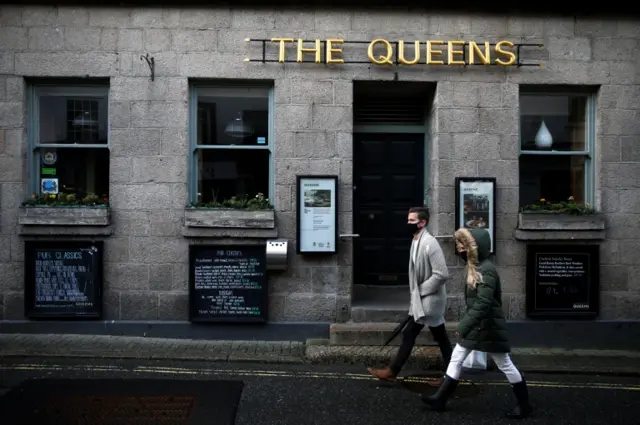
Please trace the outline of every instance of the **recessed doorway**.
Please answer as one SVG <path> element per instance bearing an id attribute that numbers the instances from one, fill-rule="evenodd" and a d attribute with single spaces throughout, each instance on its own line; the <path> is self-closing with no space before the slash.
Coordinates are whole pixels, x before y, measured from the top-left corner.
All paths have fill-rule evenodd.
<path id="1" fill-rule="evenodd" d="M 353 171 L 354 175 L 353 214 L 353 228 L 358 237 L 354 239 L 353 276 L 353 307 L 402 303 L 406 308 L 408 288 L 408 260 L 410 245 L 405 229 L 407 211 L 410 207 L 424 204 L 428 174 L 427 150 L 428 132 L 427 119 L 434 88 L 433 84 L 401 82 L 355 82 L 354 87 L 354 98 Z"/>

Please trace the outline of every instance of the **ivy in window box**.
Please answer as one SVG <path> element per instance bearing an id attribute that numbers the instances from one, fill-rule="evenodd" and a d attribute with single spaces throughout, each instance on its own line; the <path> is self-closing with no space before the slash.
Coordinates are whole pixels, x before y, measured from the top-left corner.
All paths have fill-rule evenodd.
<path id="1" fill-rule="evenodd" d="M 109 207 L 109 199 L 105 194 L 101 197 L 93 193 L 89 193 L 79 199 L 76 194 L 68 194 L 60 193 L 56 195 L 52 194 L 41 194 L 39 196 L 33 193 L 31 199 L 27 200 L 22 203 L 23 207 L 96 207 Z"/>
<path id="2" fill-rule="evenodd" d="M 267 198 L 262 193 L 258 193 L 255 197 L 251 198 L 241 197 L 233 197 L 227 200 L 219 202 L 215 200 L 207 203 L 193 203 L 188 206 L 185 212 L 185 226 L 192 227 L 233 228 L 275 229 L 275 212 L 273 206 Z"/>
<path id="3" fill-rule="evenodd" d="M 190 204 L 189 208 L 223 209 L 254 210 L 273 210 L 273 206 L 270 202 L 268 198 L 265 197 L 263 193 L 258 193 L 255 197 L 249 198 L 245 196 L 239 197 L 235 196 L 223 201 L 219 201 L 215 198 L 210 202 L 199 202 Z"/>
<path id="4" fill-rule="evenodd" d="M 588 203 L 581 204 L 574 202 L 574 197 L 570 196 L 567 201 L 555 202 L 547 202 L 543 197 L 536 203 L 524 206 L 520 208 L 520 213 L 549 213 L 558 214 L 581 215 L 592 215 L 597 213 Z"/>
<path id="5" fill-rule="evenodd" d="M 57 226 L 108 226 L 110 222 L 109 200 L 106 196 L 100 197 L 91 193 L 79 199 L 73 194 L 43 195 L 38 196 L 34 194 L 31 199 L 22 203 L 19 213 L 19 224 L 24 225 Z"/>

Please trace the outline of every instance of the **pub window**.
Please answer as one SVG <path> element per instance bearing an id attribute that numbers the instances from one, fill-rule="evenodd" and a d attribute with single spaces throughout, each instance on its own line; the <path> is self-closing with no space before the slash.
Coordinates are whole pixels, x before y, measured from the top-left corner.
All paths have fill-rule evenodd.
<path id="1" fill-rule="evenodd" d="M 108 199 L 109 193 L 108 99 L 108 86 L 104 85 L 71 86 L 59 85 L 30 85 L 29 90 L 29 160 L 30 174 L 29 183 L 31 193 L 35 196 L 61 199 L 66 203 L 89 204 L 83 200 L 97 199 L 101 201 Z"/>
<path id="2" fill-rule="evenodd" d="M 189 194 L 191 204 L 198 206 L 223 206 L 233 198 L 240 200 L 253 198 L 260 194 L 272 200 L 273 192 L 272 188 L 273 104 L 273 89 L 269 86 L 243 85 L 224 85 L 217 86 L 192 86 L 191 91 L 191 129 L 190 134 L 191 152 L 190 165 L 191 173 Z"/>
<path id="3" fill-rule="evenodd" d="M 529 205 L 543 199 L 549 202 L 567 201 L 571 196 L 576 203 L 593 203 L 594 191 L 595 95 L 589 92 L 569 91 L 552 91 L 546 92 L 521 90 L 519 102 L 520 106 L 520 153 L 519 157 L 520 183 L 519 199 L 520 205 Z"/>

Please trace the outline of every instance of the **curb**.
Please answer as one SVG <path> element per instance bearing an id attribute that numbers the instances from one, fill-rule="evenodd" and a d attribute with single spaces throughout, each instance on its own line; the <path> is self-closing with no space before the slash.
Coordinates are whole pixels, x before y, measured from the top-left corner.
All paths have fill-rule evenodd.
<path id="1" fill-rule="evenodd" d="M 640 377 L 640 353 L 628 351 L 600 350 L 527 349 L 526 347 L 512 350 L 511 356 L 516 366 L 524 373 L 618 376 Z M 346 364 L 378 367 L 385 366 L 397 351 L 397 347 L 363 346 L 335 346 L 307 345 L 305 352 L 306 363 L 315 364 Z M 444 367 L 437 347 L 424 346 L 415 348 L 406 366 L 425 370 L 436 370 L 441 371 Z M 488 371 L 498 371 L 493 362 L 489 360 Z"/>
<path id="2" fill-rule="evenodd" d="M 11 352 L 0 352 L 0 359 L 5 358 L 76 358 L 99 359 L 130 360 L 165 360 L 188 361 L 197 361 L 239 363 L 268 364 L 302 364 L 306 363 L 302 356 L 272 356 L 268 354 L 252 355 L 231 354 L 227 356 L 213 355 L 187 355 L 175 354 L 170 355 L 141 353 L 130 353 L 80 352 L 80 351 L 60 353 L 61 352 L 42 352 L 20 351 L 15 351 Z"/>
<path id="3" fill-rule="evenodd" d="M 308 339 L 306 343 L 289 341 L 241 341 L 197 340 L 85 335 L 0 334 L 0 358 L 78 358 L 111 359 L 162 360 L 273 364 L 344 365 L 385 366 L 398 350 L 398 346 L 346 346 L 330 345 L 327 339 Z M 591 375 L 640 377 L 640 352 L 616 350 L 575 350 L 555 348 L 514 348 L 511 355 L 517 367 L 524 373 Z M 444 369 L 438 347 L 432 346 L 416 346 L 406 367 L 440 371 Z M 495 370 L 495 365 L 490 360 L 488 370 Z"/>

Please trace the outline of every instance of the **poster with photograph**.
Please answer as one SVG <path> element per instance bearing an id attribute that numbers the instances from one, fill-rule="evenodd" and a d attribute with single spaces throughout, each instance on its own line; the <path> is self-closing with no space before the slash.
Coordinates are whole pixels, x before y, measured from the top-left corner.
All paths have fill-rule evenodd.
<path id="1" fill-rule="evenodd" d="M 302 253 L 337 253 L 337 176 L 298 176 L 297 189 L 297 252 Z"/>
<path id="2" fill-rule="evenodd" d="M 475 228 L 486 229 L 489 233 L 491 237 L 491 253 L 495 254 L 495 189 L 496 183 L 494 178 L 456 178 L 456 228 Z"/>

